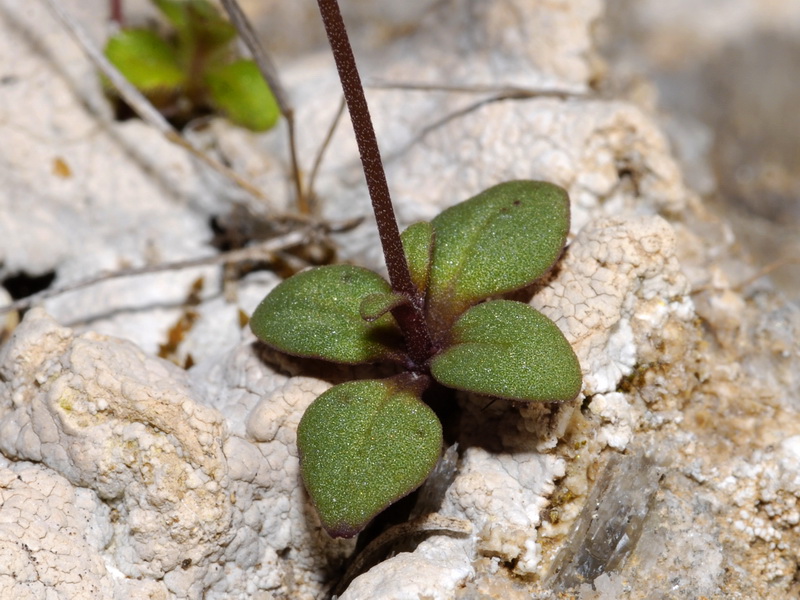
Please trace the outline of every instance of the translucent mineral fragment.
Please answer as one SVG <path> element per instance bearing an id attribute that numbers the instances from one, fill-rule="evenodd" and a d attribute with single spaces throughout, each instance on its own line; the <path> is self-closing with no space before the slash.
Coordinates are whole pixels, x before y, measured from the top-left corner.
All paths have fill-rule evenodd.
<path id="1" fill-rule="evenodd" d="M 610 573 L 620 568 L 636 546 L 661 478 L 662 471 L 650 455 L 640 451 L 629 456 L 617 455 L 611 458 L 589 497 L 570 534 L 570 542 L 563 547 L 554 561 L 548 576 L 548 586 L 555 591 L 567 590 L 583 583 L 590 583 L 603 573 Z"/>

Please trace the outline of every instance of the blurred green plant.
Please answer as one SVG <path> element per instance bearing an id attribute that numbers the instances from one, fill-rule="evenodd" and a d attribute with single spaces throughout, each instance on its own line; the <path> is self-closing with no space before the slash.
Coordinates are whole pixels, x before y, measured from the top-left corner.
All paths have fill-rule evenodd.
<path id="1" fill-rule="evenodd" d="M 182 124 L 196 116 L 209 112 L 221 113 L 237 125 L 259 132 L 272 128 L 280 116 L 280 110 L 273 94 L 254 61 L 238 57 L 233 43 L 237 34 L 235 27 L 221 15 L 214 5 L 206 0 L 151 0 L 174 29 L 169 35 L 163 36 L 155 30 L 137 28 L 123 29 L 109 39 L 104 50 L 107 58 L 169 119 Z"/>

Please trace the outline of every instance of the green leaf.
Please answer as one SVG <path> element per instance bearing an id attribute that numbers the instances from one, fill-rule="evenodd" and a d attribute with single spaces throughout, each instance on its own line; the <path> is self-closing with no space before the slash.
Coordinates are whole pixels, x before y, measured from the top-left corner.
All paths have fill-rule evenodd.
<path id="1" fill-rule="evenodd" d="M 212 69 L 206 74 L 205 81 L 209 89 L 212 101 L 216 109 L 223 113 L 234 123 L 254 131 L 264 131 L 273 127 L 280 116 L 280 109 L 274 96 L 255 63 L 250 60 L 241 60 Z"/>
<path id="2" fill-rule="evenodd" d="M 531 181 L 512 181 L 497 185 L 462 203 L 445 210 L 432 221 L 435 238 L 429 288 L 429 310 L 432 317 L 432 326 L 443 332 L 467 307 L 491 296 L 512 291 L 530 284 L 548 271 L 562 251 L 569 228 L 569 198 L 563 189 L 550 183 Z"/>
<path id="3" fill-rule="evenodd" d="M 427 289 L 434 241 L 434 232 L 432 224 L 427 222 L 420 222 L 412 225 L 402 232 L 401 239 L 413 282 L 422 293 Z"/>
<path id="4" fill-rule="evenodd" d="M 105 55 L 135 87 L 144 93 L 175 90 L 182 86 L 186 77 L 178 62 L 174 49 L 155 33 L 147 30 L 134 29 L 122 31 L 108 40 L 105 50 Z"/>
<path id="5" fill-rule="evenodd" d="M 303 481 L 326 529 L 332 537 L 351 537 L 361 531 L 371 519 L 391 504 L 409 493 L 422 484 L 437 462 L 442 444 L 442 428 L 435 414 L 419 397 L 425 386 L 424 378 L 406 374 L 389 379 L 349 382 L 333 387 L 314 401 L 303 416 L 297 431 Z"/>
<path id="6" fill-rule="evenodd" d="M 230 44 L 236 37 L 236 28 L 223 17 L 214 5 L 206 0 L 152 0 L 174 27 L 177 34 L 176 51 L 179 63 L 187 74 L 186 93 L 198 103 L 199 86 L 203 81 L 203 76 L 212 66 L 223 64 L 230 54 Z"/>
<path id="7" fill-rule="evenodd" d="M 187 15 L 187 0 L 152 0 L 154 5 L 157 7 L 178 32 L 185 31 L 187 27 L 188 16 Z"/>
<path id="8" fill-rule="evenodd" d="M 221 15 L 214 5 L 206 0 L 153 0 L 153 2 L 176 30 L 183 43 L 202 45 L 205 51 L 210 51 L 226 44 L 234 39 L 236 35 L 235 27 Z"/>
<path id="9" fill-rule="evenodd" d="M 450 346 L 434 358 L 431 365 L 431 372 L 435 379 L 444 385 L 458 389 L 510 399 L 528 401 L 566 401 L 575 398 L 580 391 L 582 382 L 580 365 L 572 348 L 555 323 L 528 305 L 508 300 L 498 300 L 480 304 L 468 310 L 455 324 L 451 332 Z"/>
<path id="10" fill-rule="evenodd" d="M 361 303 L 359 309 L 361 317 L 368 322 L 372 322 L 379 318 L 401 304 L 410 302 L 407 297 L 401 294 L 393 293 L 377 293 L 366 296 Z"/>
<path id="11" fill-rule="evenodd" d="M 359 310 L 363 299 L 371 294 L 391 292 L 389 284 L 377 274 L 364 268 L 346 265 L 323 266 L 302 272 L 284 281 L 265 297 L 252 316 L 250 321 L 251 329 L 261 340 L 281 351 L 298 356 L 320 358 L 336 362 L 354 364 L 386 359 L 402 360 L 404 347 L 402 335 L 391 314 L 386 314 L 369 324 L 362 318 Z"/>

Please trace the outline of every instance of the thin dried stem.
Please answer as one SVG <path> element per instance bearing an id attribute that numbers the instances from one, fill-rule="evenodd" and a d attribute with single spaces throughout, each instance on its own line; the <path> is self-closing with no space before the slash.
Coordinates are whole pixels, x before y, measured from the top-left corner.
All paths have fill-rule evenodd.
<path id="1" fill-rule="evenodd" d="M 389 81 L 376 79 L 367 82 L 367 87 L 377 89 L 385 89 L 432 92 L 488 94 L 505 98 L 553 97 L 563 99 L 571 97 L 585 97 L 587 93 L 574 90 L 562 89 L 539 89 L 515 86 L 501 86 L 489 84 L 439 84 L 423 82 L 415 82 Z"/>
<path id="2" fill-rule="evenodd" d="M 784 257 L 767 264 L 762 267 L 749 277 L 737 283 L 725 288 L 721 288 L 711 283 L 699 286 L 691 290 L 690 295 L 695 295 L 704 292 L 719 289 L 730 289 L 737 292 L 741 292 L 759 279 L 768 275 L 777 269 L 794 264 L 800 264 L 800 258 L 790 257 Z"/>
<path id="3" fill-rule="evenodd" d="M 312 214 L 312 208 L 309 201 L 308 194 L 305 190 L 299 164 L 296 141 L 294 113 L 294 109 L 280 79 L 278 71 L 273 61 L 260 42 L 254 28 L 236 0 L 221 0 L 223 5 L 240 37 L 251 53 L 262 75 L 267 82 L 287 123 L 288 138 L 290 150 L 290 156 L 293 179 L 296 190 L 298 211 L 306 216 Z"/>
<path id="4" fill-rule="evenodd" d="M 263 260 L 271 257 L 278 252 L 304 243 L 311 234 L 311 229 L 302 229 L 266 241 L 260 244 L 211 256 L 142 267 L 126 269 L 101 273 L 95 276 L 70 284 L 42 291 L 4 306 L 0 306 L 0 315 L 12 311 L 26 309 L 49 298 L 118 278 L 144 275 L 210 265 L 227 264 L 251 260 Z"/>
<path id="5" fill-rule="evenodd" d="M 344 98 L 341 98 L 340 104 L 323 141 L 315 157 L 309 177 L 308 182 L 308 191 L 309 201 L 313 203 L 316 197 L 314 190 L 317 175 L 324 156 L 344 112 L 346 104 Z"/>
<path id="6" fill-rule="evenodd" d="M 800 258 L 790 257 L 785 257 L 767 264 L 750 277 L 734 285 L 732 289 L 740 292 L 759 279 L 767 275 L 780 268 L 793 264 L 800 264 Z"/>
<path id="7" fill-rule="evenodd" d="M 474 101 L 463 107 L 448 113 L 423 127 L 402 147 L 395 150 L 393 157 L 402 154 L 438 128 L 478 110 L 484 106 L 498 102 L 510 100 L 521 100 L 539 97 L 565 99 L 572 97 L 585 97 L 587 94 L 558 90 L 536 90 L 524 88 L 480 86 L 436 86 L 424 84 L 385 83 L 374 86 L 380 89 L 391 89 L 415 91 L 438 91 L 448 93 L 484 93 L 493 92 L 490 96 Z"/>

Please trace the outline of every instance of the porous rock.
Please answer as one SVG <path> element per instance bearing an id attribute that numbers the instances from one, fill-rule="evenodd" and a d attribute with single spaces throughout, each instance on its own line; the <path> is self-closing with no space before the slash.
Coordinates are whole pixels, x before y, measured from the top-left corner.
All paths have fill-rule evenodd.
<path id="1" fill-rule="evenodd" d="M 235 589 L 290 591 L 300 597 L 315 597 L 322 582 L 313 572 L 349 548 L 349 544 L 329 541 L 312 518 L 299 479 L 294 432 L 301 411 L 328 385 L 316 380 L 265 374 L 249 343 L 228 356 L 220 383 L 214 370 L 197 370 L 197 381 L 191 384 L 187 372 L 164 360 L 148 356 L 130 342 L 90 333 L 79 335 L 58 325 L 40 309 L 31 310 L 0 354 L 0 389 L 4 400 L 0 422 L 2 454 L 14 460 L 42 463 L 32 471 L 59 483 L 51 484 L 54 504 L 78 493 L 86 506 L 96 506 L 91 530 L 79 531 L 79 546 L 93 556 L 97 589 L 126 590 L 125 580 L 145 579 L 150 587 L 173 597 L 225 597 Z M 61 590 L 63 577 L 76 577 L 61 565 L 43 566 L 39 576 Z M 291 553 L 294 568 L 309 567 L 298 579 L 277 553 Z M 213 397 L 206 404 L 196 390 L 200 382 Z M 238 427 L 228 426 L 221 408 Z M 3 505 L 14 514 L 14 502 Z M 46 502 L 43 492 L 35 502 Z M 98 541 L 96 529 L 105 535 Z"/>
<path id="2" fill-rule="evenodd" d="M 399 27 L 363 61 L 366 78 L 488 88 L 456 91 L 367 90 L 402 225 L 423 219 L 506 178 L 546 179 L 567 187 L 573 203 L 568 249 L 547 278 L 531 290 L 530 304 L 553 318 L 574 346 L 584 371 L 584 390 L 572 404 L 523 406 L 459 396 L 459 460 L 438 512 L 471 525 L 472 535 L 436 530 L 413 550 L 390 557 L 355 578 L 341 598 L 551 598 L 552 568 L 589 574 L 578 538 L 596 510 L 613 529 L 605 541 L 631 539 L 623 554 L 598 543 L 589 580 L 572 579 L 557 592 L 562 597 L 604 598 L 787 597 L 797 594 L 797 422 L 800 319 L 796 309 L 764 286 L 746 294 L 734 284 L 747 274 L 728 228 L 686 188 L 655 116 L 628 101 L 591 97 L 590 84 L 602 73 L 590 37 L 604 4 L 589 0 L 578 2 L 445 3 L 428 12 L 411 34 Z M 355 542 L 330 540 L 322 531 L 300 483 L 294 430 L 305 407 L 337 378 L 330 372 L 276 358 L 253 341 L 240 319 L 278 279 L 257 274 L 239 282 L 238 299 L 221 295 L 217 268 L 107 283 L 49 301 L 46 313 L 32 309 L 0 351 L 0 518 L 3 556 L 2 595 L 21 597 L 30 590 L 60 598 L 316 598 L 332 589 Z M 0 194 L 0 274 L 55 272 L 59 284 L 115 268 L 211 254 L 208 217 L 242 199 L 141 123 L 112 122 L 93 69 L 40 4 L 1 0 L 2 43 L 18 56 L 3 79 L 3 182 Z M 251 136 L 215 120 L 198 142 L 267 189 L 276 211 L 291 206 L 283 136 Z M 338 86 L 328 56 L 315 50 L 281 66 L 297 104 L 301 158 L 309 165 L 337 108 Z M 323 214 L 335 220 L 368 214 L 367 196 L 350 130 L 339 126 L 316 183 Z M 188 372 L 156 357 L 200 275 L 206 277 L 194 324 L 170 357 L 199 363 Z M 344 258 L 381 268 L 375 229 L 364 225 L 340 237 Z M 543 86 L 558 95 L 497 97 L 507 85 Z M 103 25 L 75 0 L 65 2 L 100 39 Z M 615 494 L 591 496 L 596 481 L 606 481 Z M 634 461 L 644 446 L 649 460 Z"/>

